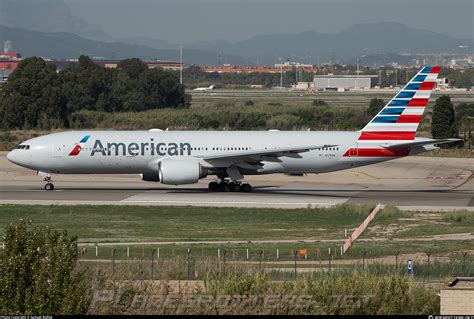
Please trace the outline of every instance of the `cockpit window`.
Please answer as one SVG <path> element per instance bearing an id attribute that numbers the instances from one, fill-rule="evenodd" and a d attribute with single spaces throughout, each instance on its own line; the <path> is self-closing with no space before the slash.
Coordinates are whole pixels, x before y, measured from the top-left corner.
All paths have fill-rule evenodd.
<path id="1" fill-rule="evenodd" d="M 30 145 L 24 145 L 20 144 L 16 146 L 16 149 L 28 150 L 30 149 Z"/>

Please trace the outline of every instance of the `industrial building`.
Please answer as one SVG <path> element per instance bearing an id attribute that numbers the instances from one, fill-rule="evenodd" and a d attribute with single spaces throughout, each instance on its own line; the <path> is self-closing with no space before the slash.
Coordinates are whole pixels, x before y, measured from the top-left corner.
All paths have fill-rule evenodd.
<path id="1" fill-rule="evenodd" d="M 331 74 L 327 75 L 314 75 L 314 90 L 331 91 L 343 91 L 351 89 L 368 89 L 372 87 L 372 79 L 376 79 L 379 77 L 376 75 L 334 75 Z"/>
<path id="2" fill-rule="evenodd" d="M 0 52 L 0 84 L 6 82 L 10 74 L 17 68 L 18 64 L 21 60 L 21 56 L 18 53 L 12 52 L 12 41 L 8 40 L 4 42 L 4 48 L 3 52 Z"/>

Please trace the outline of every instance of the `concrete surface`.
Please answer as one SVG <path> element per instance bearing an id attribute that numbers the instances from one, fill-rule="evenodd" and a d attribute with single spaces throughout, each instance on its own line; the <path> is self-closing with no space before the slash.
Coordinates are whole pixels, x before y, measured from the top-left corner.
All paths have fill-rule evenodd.
<path id="1" fill-rule="evenodd" d="M 254 186 L 253 193 L 225 193 L 208 191 L 207 185 L 213 178 L 209 177 L 196 184 L 176 187 L 141 181 L 138 175 L 61 175 L 53 176 L 56 191 L 48 192 L 43 190 L 44 183 L 37 173 L 9 163 L 5 158 L 6 152 L 0 152 L 0 203 L 43 204 L 98 204 L 143 205 L 186 205 L 209 206 L 250 207 L 271 207 L 292 208 L 314 206 L 330 206 L 342 203 L 378 203 L 394 205 L 403 209 L 418 210 L 438 210 L 466 209 L 474 211 L 474 158 L 409 157 L 355 169 L 318 175 L 290 176 L 279 174 L 274 175 L 250 176 L 245 180 Z"/>

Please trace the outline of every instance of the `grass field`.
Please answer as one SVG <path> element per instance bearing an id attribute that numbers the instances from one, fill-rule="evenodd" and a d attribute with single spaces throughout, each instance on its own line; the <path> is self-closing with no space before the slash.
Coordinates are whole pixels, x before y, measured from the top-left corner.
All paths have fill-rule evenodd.
<path id="1" fill-rule="evenodd" d="M 286 209 L 188 207 L 107 206 L 82 205 L 78 206 L 48 206 L 4 205 L 0 206 L 0 235 L 4 235 L 4 229 L 10 222 L 22 219 L 32 220 L 35 225 L 50 225 L 77 235 L 80 243 L 182 241 L 208 241 L 217 240 L 221 244 L 163 245 L 160 252 L 164 255 L 186 254 L 187 247 L 202 255 L 216 255 L 219 247 L 242 256 L 247 248 L 251 248 L 251 254 L 259 254 L 260 250 L 266 251 L 271 255 L 276 255 L 276 249 L 280 249 L 280 255 L 289 254 L 295 249 L 308 248 L 313 256 L 317 250 L 325 254 L 329 248 L 339 251 L 346 228 L 348 235 L 364 220 L 374 206 L 367 205 L 345 205 L 328 208 Z M 464 211 L 441 213 L 431 213 L 401 211 L 393 207 L 385 207 L 361 237 L 366 242 L 357 242 L 349 252 L 349 256 L 359 256 L 364 253 L 372 256 L 391 255 L 398 251 L 402 253 L 432 251 L 438 253 L 466 250 L 474 250 L 474 242 L 454 238 L 444 241 L 417 240 L 424 236 L 447 234 L 471 233 L 474 228 L 474 217 L 470 212 Z M 248 241 L 248 244 L 232 244 L 226 242 L 233 240 Z M 260 240 L 277 241 L 273 243 L 256 244 L 251 242 Z M 119 255 L 125 255 L 125 247 L 117 247 Z M 301 243 L 283 243 L 278 240 L 295 240 Z M 141 248 L 136 248 L 132 254 L 141 255 Z M 316 243 L 304 243 L 303 240 L 316 240 Z M 109 251 L 105 255 L 110 256 L 110 249 L 102 248 Z M 157 247 L 147 247 L 148 251 Z M 92 256 L 91 248 L 88 255 Z"/>
<path id="2" fill-rule="evenodd" d="M 306 209 L 280 209 L 234 208 L 184 207 L 105 206 L 38 206 L 4 205 L 0 207 L 0 235 L 3 235 L 3 228 L 10 222 L 21 218 L 28 219 L 39 225 L 51 225 L 77 235 L 81 242 L 187 240 L 244 240 L 265 239 L 342 238 L 345 228 L 353 228 L 359 225 L 371 210 L 372 206 L 354 206 L 344 205 L 333 208 L 321 209 L 316 208 Z"/>

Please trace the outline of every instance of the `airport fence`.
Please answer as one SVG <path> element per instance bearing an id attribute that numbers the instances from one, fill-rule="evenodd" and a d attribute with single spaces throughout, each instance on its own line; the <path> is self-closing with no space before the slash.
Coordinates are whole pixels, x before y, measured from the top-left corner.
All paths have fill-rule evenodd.
<path id="1" fill-rule="evenodd" d="M 274 280 L 293 280 L 300 276 L 341 276 L 348 275 L 356 271 L 362 271 L 377 275 L 398 274 L 411 276 L 416 279 L 425 280 L 444 281 L 446 277 L 467 276 L 474 276 L 474 262 L 471 254 L 465 251 L 452 252 L 448 254 L 436 254 L 429 252 L 408 254 L 380 255 L 373 254 L 369 251 L 365 251 L 358 255 L 354 254 L 348 255 L 340 254 L 340 249 L 328 247 L 324 250 L 318 249 L 291 249 L 287 247 L 270 249 L 242 248 L 228 249 L 224 247 L 214 248 L 209 247 L 197 249 L 182 247 L 167 248 L 138 246 L 104 247 L 95 246 L 92 250 L 81 248 L 81 265 L 102 272 L 117 278 L 128 279 L 195 280 L 204 279 L 208 273 L 223 274 L 253 274 L 266 273 Z"/>

